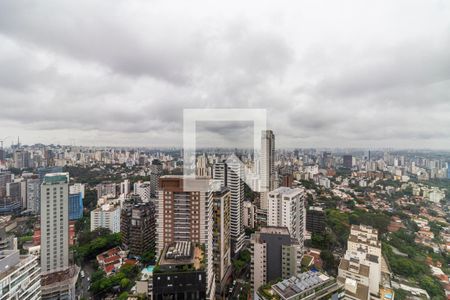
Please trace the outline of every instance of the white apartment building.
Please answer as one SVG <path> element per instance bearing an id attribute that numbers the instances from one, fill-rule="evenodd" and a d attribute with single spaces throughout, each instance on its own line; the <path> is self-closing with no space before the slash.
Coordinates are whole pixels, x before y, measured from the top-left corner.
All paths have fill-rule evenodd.
<path id="1" fill-rule="evenodd" d="M 231 195 L 231 224 L 230 228 L 232 243 L 232 254 L 239 252 L 242 247 L 243 247 L 245 236 L 243 217 L 244 189 L 244 183 L 242 179 L 244 175 L 244 170 L 240 163 L 239 159 L 235 157 L 234 159 L 228 162 L 227 167 L 226 186 L 230 189 Z"/>
<path id="2" fill-rule="evenodd" d="M 244 183 L 242 179 L 244 175 L 244 170 L 237 157 L 233 157 L 227 160 L 227 163 L 223 162 L 215 163 L 213 167 L 213 179 L 220 181 L 221 186 L 226 186 L 230 189 L 231 195 L 231 224 L 230 228 L 232 243 L 232 254 L 239 252 L 243 245 L 245 237 L 244 226 Z"/>
<path id="3" fill-rule="evenodd" d="M 120 183 L 120 192 L 121 196 L 122 194 L 126 196 L 127 195 L 130 193 L 130 181 L 127 179 L 124 180 L 124 181 Z"/>
<path id="4" fill-rule="evenodd" d="M 329 180 L 327 177 L 321 176 L 318 181 L 319 185 L 329 189 L 331 186 L 330 178 Z"/>
<path id="5" fill-rule="evenodd" d="M 120 219 L 121 209 L 119 205 L 113 205 L 107 203 L 93 210 L 90 215 L 91 219 L 90 225 L 91 227 L 91 232 L 98 228 L 108 228 L 111 232 L 116 233 L 120 232 Z"/>
<path id="6" fill-rule="evenodd" d="M 41 188 L 41 273 L 41 289 L 42 299 L 75 299 L 75 287 L 80 269 L 75 265 L 69 265 L 69 234 L 68 230 L 69 224 L 69 216 L 68 212 L 69 200 L 69 173 L 51 173 L 44 176 Z"/>
<path id="7" fill-rule="evenodd" d="M 4 250 L 0 252 L 0 299 L 25 300 L 33 300 L 41 298 L 41 289 L 40 268 L 37 256 L 31 255 L 20 255 L 19 250 Z"/>
<path id="8" fill-rule="evenodd" d="M 222 162 L 216 162 L 213 166 L 213 178 L 216 180 L 220 181 L 221 186 L 227 186 L 227 167 L 226 163 Z"/>
<path id="9" fill-rule="evenodd" d="M 74 184 L 69 186 L 69 193 L 72 194 L 76 194 L 81 193 L 84 200 L 85 196 L 85 184 L 80 183 L 76 183 Z"/>
<path id="10" fill-rule="evenodd" d="M 61 271 L 67 269 L 69 265 L 69 249 L 68 232 L 69 216 L 68 212 L 69 184 L 69 173 L 52 173 L 46 175 L 41 186 L 41 269 L 43 274 Z"/>
<path id="11" fill-rule="evenodd" d="M 445 192 L 441 190 L 438 188 L 433 188 L 429 191 L 428 196 L 429 200 L 434 203 L 438 203 L 443 199 L 445 198 Z"/>
<path id="12" fill-rule="evenodd" d="M 285 227 L 289 230 L 291 237 L 295 238 L 303 246 L 306 219 L 305 221 L 305 212 L 304 203 L 306 195 L 303 189 L 299 188 L 294 189 L 286 187 L 280 187 L 268 193 L 268 209 L 267 226 L 274 226 Z"/>
<path id="13" fill-rule="evenodd" d="M 143 182 L 139 181 L 134 184 L 134 193 L 140 196 L 143 202 L 149 202 L 151 198 L 151 183 L 149 182 Z"/>

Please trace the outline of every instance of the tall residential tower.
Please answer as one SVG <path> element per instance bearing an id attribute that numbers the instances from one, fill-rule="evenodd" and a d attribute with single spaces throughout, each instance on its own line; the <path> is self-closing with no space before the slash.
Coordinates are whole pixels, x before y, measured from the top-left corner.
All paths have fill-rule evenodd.
<path id="1" fill-rule="evenodd" d="M 201 298 L 214 299 L 215 291 L 215 280 L 213 266 L 213 192 L 212 180 L 208 178 L 198 178 L 193 180 L 179 176 L 161 176 L 160 181 L 157 221 L 157 252 L 159 256 L 159 262 L 158 267 L 162 272 L 153 277 L 153 292 L 155 299 L 160 295 L 170 293 L 172 299 Z M 190 272 L 176 272 L 176 266 L 184 266 Z M 190 288 L 182 282 L 190 283 Z M 176 298 L 183 293 L 182 298 Z M 201 257 L 203 262 L 197 260 Z M 172 287 L 167 289 L 168 285 Z"/>
<path id="2" fill-rule="evenodd" d="M 79 268 L 75 265 L 69 265 L 69 173 L 51 173 L 45 175 L 41 188 L 41 269 L 42 299 L 75 299 L 75 286 L 78 276 Z"/>
<path id="3" fill-rule="evenodd" d="M 261 138 L 260 168 L 260 177 L 261 181 L 260 184 L 261 190 L 260 209 L 267 209 L 268 201 L 267 197 L 267 193 L 271 191 L 276 187 L 274 162 L 275 160 L 275 136 L 271 130 L 262 131 Z"/>
<path id="4" fill-rule="evenodd" d="M 243 218 L 244 202 L 244 180 L 243 182 L 244 170 L 242 164 L 237 157 L 234 156 L 226 161 L 228 162 L 215 163 L 213 170 L 213 178 L 220 181 L 221 185 L 229 188 L 231 195 L 231 202 L 230 206 L 231 210 L 231 216 L 230 214 L 231 222 L 230 227 L 232 247 L 232 255 L 236 254 L 243 246 L 245 235 Z"/>

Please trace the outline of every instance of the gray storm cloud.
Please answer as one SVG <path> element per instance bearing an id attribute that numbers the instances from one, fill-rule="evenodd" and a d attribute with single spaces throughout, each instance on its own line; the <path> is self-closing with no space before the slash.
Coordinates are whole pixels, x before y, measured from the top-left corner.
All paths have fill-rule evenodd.
<path id="1" fill-rule="evenodd" d="M 355 1 L 303 1 L 275 3 L 267 1 L 241 3 L 232 1 L 213 5 L 207 1 L 193 1 L 188 4 L 157 1 L 43 1 L 32 3 L 25 1 L 5 0 L 0 2 L 0 136 L 20 135 L 26 143 L 51 142 L 103 145 L 178 146 L 182 143 L 182 108 L 267 108 L 269 125 L 277 135 L 277 147 L 339 146 L 410 147 L 449 148 L 450 144 L 450 5 L 447 1 L 378 1 L 370 5 Z M 247 138 L 247 126 L 218 125 L 203 130 L 203 141 L 234 142 L 229 138 L 235 130 L 237 136 Z"/>

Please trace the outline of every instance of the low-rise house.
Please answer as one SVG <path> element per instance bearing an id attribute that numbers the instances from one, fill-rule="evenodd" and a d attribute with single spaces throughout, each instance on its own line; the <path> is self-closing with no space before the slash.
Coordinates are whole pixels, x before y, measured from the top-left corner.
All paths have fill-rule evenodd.
<path id="1" fill-rule="evenodd" d="M 128 259 L 127 256 L 128 255 L 127 251 L 123 251 L 120 247 L 115 247 L 104 252 L 96 256 L 96 258 L 100 268 L 102 268 L 106 275 L 109 275 L 117 271 L 124 264 L 135 264 L 138 262 L 133 259 Z"/>

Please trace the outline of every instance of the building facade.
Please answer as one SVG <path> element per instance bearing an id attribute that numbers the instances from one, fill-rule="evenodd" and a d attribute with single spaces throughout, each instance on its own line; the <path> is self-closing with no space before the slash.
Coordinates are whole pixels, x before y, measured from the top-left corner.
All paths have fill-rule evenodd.
<path id="1" fill-rule="evenodd" d="M 347 250 L 339 265 L 338 272 L 338 280 L 344 287 L 345 296 L 349 299 L 379 299 L 381 294 L 393 294 L 390 280 L 391 276 L 388 265 L 381 253 L 381 243 L 378 239 L 378 231 L 369 226 L 361 225 L 352 225 L 348 241 Z"/>
<path id="2" fill-rule="evenodd" d="M 268 196 L 267 225 L 272 226 L 287 227 L 292 237 L 296 239 L 302 246 L 304 241 L 305 221 L 305 207 L 304 209 L 305 194 L 304 190 L 300 188 L 293 189 L 285 187 L 281 187 L 269 192 Z"/>
<path id="3" fill-rule="evenodd" d="M 30 178 L 26 180 L 27 200 L 27 210 L 33 213 L 38 214 L 40 211 L 40 190 L 41 180 L 37 178 Z"/>
<path id="4" fill-rule="evenodd" d="M 136 182 L 134 185 L 134 194 L 136 194 L 140 196 L 143 202 L 149 202 L 151 197 L 151 183 L 149 182 Z"/>
<path id="5" fill-rule="evenodd" d="M 227 280 L 231 274 L 231 250 L 230 227 L 230 214 L 231 194 L 228 188 L 223 187 L 218 191 L 214 192 L 213 197 L 213 217 L 214 221 L 213 230 L 213 249 L 214 271 L 216 283 L 216 294 L 220 295 L 224 293 Z"/>
<path id="6" fill-rule="evenodd" d="M 352 155 L 344 155 L 343 158 L 343 166 L 346 168 L 351 169 L 353 166 L 353 159 Z"/>
<path id="7" fill-rule="evenodd" d="M 285 227 L 271 227 L 261 227 L 260 231 L 255 232 L 252 236 L 250 241 L 251 245 L 251 283 L 253 291 L 256 292 L 263 285 L 279 278 L 285 279 L 296 275 L 301 272 L 302 246 L 294 239 L 290 235 L 289 230 Z"/>
<path id="8" fill-rule="evenodd" d="M 268 198 L 267 193 L 271 191 L 275 188 L 275 170 L 274 166 L 275 156 L 275 136 L 271 130 L 266 130 L 261 132 L 261 142 L 260 165 L 260 176 L 261 180 L 260 182 L 261 186 L 260 209 L 267 209 L 268 205 Z"/>
<path id="9" fill-rule="evenodd" d="M 70 300 L 76 298 L 75 287 L 80 269 L 75 265 L 69 265 L 69 214 L 68 210 L 69 186 L 69 173 L 51 173 L 46 174 L 41 185 L 41 220 L 40 224 L 41 236 L 41 283 L 42 299 L 66 299 Z"/>
<path id="10" fill-rule="evenodd" d="M 141 256 L 146 252 L 155 250 L 156 242 L 156 217 L 155 204 L 152 202 L 142 202 L 142 200 L 138 198 L 134 198 L 126 201 L 123 205 L 120 219 L 122 243 L 132 256 Z"/>
<path id="11" fill-rule="evenodd" d="M 230 228 L 232 244 L 232 256 L 236 255 L 242 248 L 244 242 L 245 236 L 243 215 L 244 205 L 244 183 L 242 179 L 244 175 L 244 170 L 237 157 L 233 157 L 226 162 L 215 163 L 213 170 L 213 178 L 221 182 L 222 185 L 229 188 L 231 195 L 231 224 Z"/>
<path id="12" fill-rule="evenodd" d="M 195 180 L 188 179 L 181 176 L 162 176 L 160 179 L 160 185 L 158 205 L 157 232 L 157 253 L 162 255 L 164 249 L 177 242 L 190 242 L 204 249 L 203 254 L 205 258 L 205 262 L 204 271 L 207 277 L 206 298 L 213 299 L 215 294 L 215 286 L 213 248 L 213 183 L 209 178 L 198 178 Z M 185 190 L 186 186 L 190 190 Z"/>
<path id="13" fill-rule="evenodd" d="M 99 228 L 105 228 L 109 229 L 112 233 L 116 233 L 121 232 L 121 209 L 119 205 L 105 204 L 93 210 L 90 214 L 90 226 L 91 232 Z"/>
<path id="14" fill-rule="evenodd" d="M 323 233 L 325 229 L 326 225 L 326 217 L 325 212 L 322 207 L 309 207 L 306 213 L 306 230 L 312 233 Z"/>
<path id="15" fill-rule="evenodd" d="M 69 196 L 69 220 L 77 220 L 82 218 L 83 216 L 83 201 L 82 194 L 83 193 L 79 192 L 74 194 L 70 193 Z"/>
<path id="16" fill-rule="evenodd" d="M 37 256 L 31 255 L 20 255 L 19 250 L 2 250 L 0 253 L 0 284 L 1 290 L 0 295 L 0 299 L 25 300 L 30 300 L 41 299 L 41 289 L 40 268 Z"/>
<path id="17" fill-rule="evenodd" d="M 248 201 L 244 201 L 243 208 L 243 220 L 244 226 L 250 228 L 254 228 L 256 224 L 256 207 L 252 202 Z"/>
<path id="18" fill-rule="evenodd" d="M 85 195 L 85 184 L 80 183 L 76 183 L 74 184 L 69 186 L 69 193 L 72 194 L 76 194 L 81 193 L 81 198 L 84 199 Z"/>
<path id="19" fill-rule="evenodd" d="M 65 270 L 68 268 L 69 258 L 68 224 L 69 224 L 68 202 L 69 190 L 68 192 L 69 177 L 69 173 L 53 173 L 45 175 L 41 187 L 41 269 L 43 274 Z"/>

